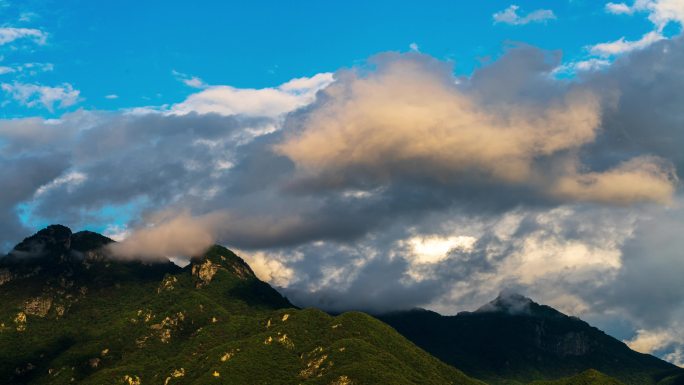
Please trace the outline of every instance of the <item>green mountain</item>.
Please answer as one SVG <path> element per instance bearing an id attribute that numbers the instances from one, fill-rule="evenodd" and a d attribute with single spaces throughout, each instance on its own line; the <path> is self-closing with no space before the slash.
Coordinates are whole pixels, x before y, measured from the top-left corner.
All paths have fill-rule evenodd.
<path id="1" fill-rule="evenodd" d="M 671 373 L 663 375 L 661 379 L 659 380 L 658 385 L 684 385 L 684 373 L 680 372 L 676 373 Z"/>
<path id="2" fill-rule="evenodd" d="M 534 381 L 528 385 L 624 385 L 623 383 L 600 372 L 590 369 L 574 376 L 556 380 L 542 381 Z"/>
<path id="3" fill-rule="evenodd" d="M 424 352 L 385 324 L 363 313 L 351 312 L 334 317 L 315 309 L 298 309 L 267 284 L 259 280 L 243 260 L 227 249 L 216 245 L 183 269 L 171 263 L 112 260 L 101 248 L 112 240 L 91 232 L 72 233 L 67 227 L 53 225 L 26 239 L 0 261 L 0 384 L 115 384 L 136 385 L 159 384 L 315 384 L 338 385 L 361 384 L 482 384 Z"/>
<path id="4" fill-rule="evenodd" d="M 576 317 L 569 317 L 548 306 L 541 305 L 519 295 L 502 294 L 493 301 L 474 312 L 464 312 L 454 316 L 443 316 L 430 311 L 418 310 L 388 314 L 379 317 L 417 345 L 447 363 L 459 368 L 469 375 L 483 380 L 491 384 L 523 384 L 538 380 L 552 380 L 572 376 L 590 369 L 595 369 L 628 385 L 645 385 L 654 384 L 666 377 L 682 371 L 677 367 L 650 355 L 642 354 L 629 349 L 626 345 Z"/>

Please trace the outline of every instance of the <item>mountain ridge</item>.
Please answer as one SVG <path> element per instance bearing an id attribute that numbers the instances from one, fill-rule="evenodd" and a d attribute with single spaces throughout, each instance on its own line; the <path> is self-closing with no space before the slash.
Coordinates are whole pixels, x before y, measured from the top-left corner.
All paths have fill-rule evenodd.
<path id="1" fill-rule="evenodd" d="M 424 352 L 385 324 L 366 314 L 351 312 L 334 317 L 315 309 L 298 309 L 268 284 L 259 280 L 243 259 L 221 246 L 213 246 L 183 269 L 170 263 L 114 260 L 100 249 L 107 240 L 91 233 L 78 233 L 76 241 L 61 227 L 51 227 L 23 241 L 16 251 L 33 254 L 18 260 L 16 253 L 0 259 L 0 269 L 9 275 L 0 288 L 0 383 L 23 384 L 123 384 L 127 385 L 158 384 L 310 384 L 333 385 L 369 384 L 434 384 L 479 385 L 483 384 Z M 79 243 L 85 246 L 72 250 Z"/>
<path id="2" fill-rule="evenodd" d="M 548 306 L 539 304 L 518 294 L 503 293 L 495 299 L 472 312 L 461 312 L 452 316 L 444 316 L 428 310 L 420 309 L 376 315 L 379 319 L 389 324 L 414 343 L 445 362 L 461 369 L 467 374 L 494 384 L 509 384 L 511 380 L 522 384 L 539 380 L 556 380 L 592 369 L 597 370 L 628 385 L 640 385 L 655 384 L 667 373 L 682 372 L 678 367 L 650 355 L 635 352 L 623 343 L 576 317 L 568 316 Z"/>

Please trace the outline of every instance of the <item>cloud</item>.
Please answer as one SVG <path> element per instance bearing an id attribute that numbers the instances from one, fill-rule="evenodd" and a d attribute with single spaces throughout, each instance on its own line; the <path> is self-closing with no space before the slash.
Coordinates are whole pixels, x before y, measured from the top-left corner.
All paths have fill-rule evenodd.
<path id="1" fill-rule="evenodd" d="M 541 9 L 533 11 L 524 16 L 518 14 L 519 6 L 515 5 L 510 5 L 509 7 L 502 11 L 493 14 L 494 23 L 503 23 L 513 25 L 523 25 L 531 23 L 544 22 L 555 19 L 557 18 L 552 10 Z"/>
<path id="2" fill-rule="evenodd" d="M 228 86 L 207 86 L 203 91 L 191 95 L 186 100 L 171 107 L 170 113 L 180 115 L 194 112 L 202 114 L 213 113 L 224 115 L 237 115 L 277 117 L 306 105 L 312 102 L 317 91 L 332 82 L 332 74 L 322 73 L 309 78 L 294 79 L 275 88 L 251 89 L 241 89 Z M 195 83 L 190 78 L 190 82 Z"/>
<path id="3" fill-rule="evenodd" d="M 624 3 L 610 3 L 606 4 L 606 11 L 615 14 L 632 14 L 636 12 L 646 12 L 650 21 L 655 25 L 658 32 L 662 32 L 665 27 L 671 22 L 675 22 L 680 24 L 684 24 L 684 2 L 681 0 L 635 0 L 631 6 Z"/>
<path id="4" fill-rule="evenodd" d="M 561 65 L 554 70 L 554 74 L 561 75 L 576 74 L 584 72 L 594 72 L 604 70 L 608 68 L 612 63 L 611 61 L 604 58 L 587 58 L 589 59 L 571 62 Z"/>
<path id="5" fill-rule="evenodd" d="M 329 188 L 372 186 L 406 178 L 420 178 L 447 185 L 456 180 L 473 185 L 521 186 L 553 199 L 626 203 L 638 201 L 667 201 L 674 191 L 674 181 L 667 167 L 656 158 L 646 157 L 634 160 L 605 171 L 584 172 L 576 157 L 567 156 L 595 140 L 600 119 L 600 104 L 590 92 L 569 91 L 557 100 L 543 106 L 507 105 L 503 109 L 483 108 L 474 97 L 455 86 L 449 66 L 416 53 L 399 56 L 391 54 L 375 58 L 376 71 L 366 74 L 351 72 L 339 76 L 339 80 L 321 92 L 321 102 L 307 109 L 275 150 L 295 162 L 302 183 L 312 183 Z M 555 162 L 559 163 L 550 174 L 541 169 Z M 615 182 L 620 182 L 620 188 L 613 188 Z M 630 185 L 636 181 L 645 182 L 639 185 Z M 563 159 L 553 160 L 558 153 Z M 542 158 L 544 165 L 535 163 Z"/>
<path id="6" fill-rule="evenodd" d="M 634 10 L 633 8 L 624 3 L 611 3 L 613 2 L 605 4 L 605 8 L 608 13 L 617 14 L 631 14 L 635 11 Z"/>
<path id="7" fill-rule="evenodd" d="M 595 55 L 605 57 L 623 54 L 637 50 L 641 50 L 664 38 L 660 33 L 653 31 L 645 34 L 639 40 L 633 41 L 629 41 L 622 37 L 616 41 L 596 44 L 596 45 L 589 47 L 590 52 Z"/>
<path id="8" fill-rule="evenodd" d="M 641 329 L 637 331 L 637 335 L 631 340 L 625 342 L 633 349 L 639 352 L 651 354 L 665 347 L 673 342 L 673 336 L 667 331 L 659 330 L 661 331 L 649 331 Z"/>
<path id="9" fill-rule="evenodd" d="M 1 27 L 0 30 L 0 45 L 4 45 L 22 39 L 28 39 L 32 40 L 38 44 L 42 45 L 46 43 L 47 34 L 41 30 L 28 28 Z"/>
<path id="10" fill-rule="evenodd" d="M 509 47 L 499 59 L 478 69 L 469 77 L 454 78 L 450 64 L 416 52 L 382 54 L 352 68 L 264 89 L 205 88 L 186 98 L 183 114 L 164 106 L 133 111 L 75 111 L 53 119 L 0 119 L 0 179 L 18 181 L 0 200 L 0 243 L 14 242 L 30 232 L 22 226 L 45 221 L 63 223 L 75 229 L 97 225 L 123 240 L 114 252 L 122 258 L 189 256 L 216 242 L 238 249 L 261 276 L 279 286 L 297 305 L 339 310 L 387 311 L 421 306 L 447 313 L 477 309 L 506 287 L 590 320 L 606 321 L 601 326 L 631 341 L 633 335 L 620 329 L 655 331 L 671 329 L 684 314 L 680 243 L 682 194 L 677 182 L 684 169 L 682 124 L 684 41 L 674 37 L 621 56 L 601 71 L 585 71 L 568 80 L 553 75 L 560 62 L 560 53 L 521 45 Z M 678 344 L 657 350 L 658 355 L 676 358 Z"/>
<path id="11" fill-rule="evenodd" d="M 681 331 L 681 327 L 675 326 L 670 328 L 664 329 L 647 330 L 641 329 L 637 330 L 636 334 L 632 339 L 623 341 L 632 349 L 642 353 L 651 354 L 657 354 L 660 352 L 665 352 L 662 357 L 666 360 L 680 367 L 684 367 L 684 335 Z"/>
<path id="12" fill-rule="evenodd" d="M 80 91 L 73 88 L 72 84 L 64 83 L 62 85 L 53 87 L 36 84 L 16 82 L 10 83 L 4 83 L 0 84 L 3 91 L 7 93 L 18 102 L 28 107 L 32 108 L 41 105 L 51 112 L 54 111 L 55 104 L 59 104 L 59 108 L 65 108 L 76 104 L 80 99 Z"/>
<path id="13" fill-rule="evenodd" d="M 217 240 L 211 234 L 211 229 L 216 227 L 221 221 L 228 219 L 218 215 L 211 215 L 200 218 L 192 218 L 188 212 L 172 216 L 168 213 L 160 213 L 149 219 L 149 227 L 139 229 L 120 242 L 108 245 L 108 250 L 115 256 L 128 259 L 145 258 L 164 260 L 174 257 L 185 256 L 195 256 L 200 254 Z"/>
<path id="14" fill-rule="evenodd" d="M 76 186 L 82 183 L 87 179 L 87 175 L 77 172 L 70 172 L 63 176 L 61 176 L 38 188 L 35 193 L 35 197 L 40 197 L 40 195 L 47 193 L 51 189 L 66 186 L 67 190 L 72 189 Z"/>
<path id="15" fill-rule="evenodd" d="M 120 97 L 116 94 L 109 94 L 104 96 L 106 97 L 104 98 L 112 100 L 117 99 Z"/>
<path id="16" fill-rule="evenodd" d="M 44 72 L 49 72 L 54 69 L 54 65 L 51 63 L 42 63 L 30 62 L 19 65 L 9 66 L 0 66 L 0 75 L 10 73 L 20 73 L 27 74 L 33 76 L 39 73 Z"/>
<path id="17" fill-rule="evenodd" d="M 200 89 L 208 87 L 208 86 L 203 80 L 198 77 L 189 75 L 173 70 L 172 73 L 175 77 L 189 87 L 196 88 Z"/>
<path id="18" fill-rule="evenodd" d="M 284 264 L 281 259 L 289 260 L 293 259 L 291 255 L 276 255 L 275 253 L 253 252 L 244 252 L 236 249 L 236 253 L 242 257 L 248 263 L 259 279 L 268 282 L 277 287 L 287 286 L 296 279 L 296 272 Z"/>
<path id="19" fill-rule="evenodd" d="M 554 195 L 579 200 L 623 204 L 627 204 L 642 201 L 656 201 L 662 203 L 670 203 L 674 194 L 678 179 L 672 166 L 661 159 L 643 156 L 623 162 L 613 169 L 598 173 L 574 174 L 576 168 L 572 168 L 568 175 L 561 178 L 554 188 Z"/>
<path id="20" fill-rule="evenodd" d="M 33 12 L 22 12 L 21 14 L 20 12 L 19 19 L 17 19 L 21 22 L 30 22 L 39 17 L 39 15 Z"/>

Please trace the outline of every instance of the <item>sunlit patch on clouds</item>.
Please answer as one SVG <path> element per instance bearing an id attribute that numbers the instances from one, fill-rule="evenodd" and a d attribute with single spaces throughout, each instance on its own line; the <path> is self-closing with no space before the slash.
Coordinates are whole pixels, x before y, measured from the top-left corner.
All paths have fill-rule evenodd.
<path id="1" fill-rule="evenodd" d="M 677 323 L 671 327 L 664 329 L 647 330 L 641 329 L 637 330 L 636 335 L 632 339 L 624 341 L 629 347 L 639 352 L 650 354 L 666 353 L 662 356 L 667 361 L 684 368 L 684 332 L 683 334 L 681 324 Z"/>
<path id="2" fill-rule="evenodd" d="M 464 252 L 471 251 L 477 239 L 471 236 L 451 236 L 447 237 L 431 236 L 417 236 L 404 241 L 410 248 L 412 252 L 412 258 L 416 263 L 425 264 L 432 264 L 437 263 L 447 258 L 450 252 L 454 250 L 460 250 Z"/>

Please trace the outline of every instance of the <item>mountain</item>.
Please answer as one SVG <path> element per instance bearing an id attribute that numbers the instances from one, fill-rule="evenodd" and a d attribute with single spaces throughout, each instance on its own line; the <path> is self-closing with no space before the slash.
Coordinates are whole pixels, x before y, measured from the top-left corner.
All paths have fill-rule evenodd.
<path id="1" fill-rule="evenodd" d="M 590 369 L 571 377 L 564 378 L 556 380 L 544 381 L 534 381 L 528 385 L 624 385 L 623 383 L 600 372 Z"/>
<path id="2" fill-rule="evenodd" d="M 469 375 L 483 380 L 491 384 L 523 384 L 538 380 L 552 380 L 572 376 L 590 369 L 595 369 L 628 385 L 642 385 L 655 384 L 663 378 L 682 372 L 679 368 L 655 357 L 633 351 L 622 342 L 577 318 L 568 316 L 548 306 L 537 304 L 528 298 L 515 294 L 503 294 L 474 312 L 463 312 L 453 316 L 444 316 L 422 309 L 382 315 L 378 317 L 420 347 L 447 363 L 459 368 Z"/>
<path id="3" fill-rule="evenodd" d="M 113 240 L 92 232 L 73 233 L 65 226 L 53 225 L 24 240 L 0 261 L 0 384 L 115 384 L 136 385 L 159 384 L 324 384 L 328 385 L 373 384 L 448 384 L 483 385 L 424 352 L 385 324 L 366 314 L 351 312 L 334 317 L 316 309 L 298 309 L 269 285 L 259 280 L 241 258 L 221 246 L 214 246 L 183 269 L 169 262 L 122 261 L 110 258 L 104 247 Z"/>

